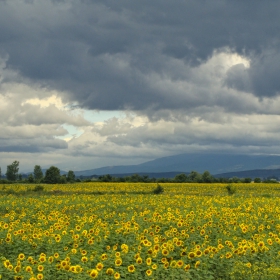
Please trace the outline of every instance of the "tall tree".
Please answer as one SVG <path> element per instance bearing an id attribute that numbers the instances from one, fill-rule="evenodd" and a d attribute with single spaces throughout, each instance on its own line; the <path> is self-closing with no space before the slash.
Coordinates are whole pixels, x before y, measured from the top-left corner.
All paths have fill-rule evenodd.
<path id="1" fill-rule="evenodd" d="M 50 168 L 46 170 L 46 172 L 44 180 L 45 183 L 52 184 L 60 183 L 60 169 L 54 166 L 51 166 Z"/>
<path id="2" fill-rule="evenodd" d="M 1 167 L 0 168 L 0 180 L 2 178 L 2 174 Z"/>
<path id="3" fill-rule="evenodd" d="M 71 170 L 69 170 L 67 176 L 67 181 L 72 182 L 76 181 L 75 180 L 75 175 L 73 171 Z"/>
<path id="4" fill-rule="evenodd" d="M 188 179 L 192 182 L 201 182 L 202 178 L 201 179 L 201 174 L 199 174 L 199 173 L 195 171 L 191 171 L 189 175 L 188 173 Z"/>
<path id="5" fill-rule="evenodd" d="M 40 165 L 35 165 L 34 170 L 34 178 L 36 182 L 40 182 L 43 178 L 43 173 L 41 168 Z"/>
<path id="6" fill-rule="evenodd" d="M 27 179 L 29 183 L 34 183 L 34 178 L 32 172 L 28 177 Z"/>
<path id="7" fill-rule="evenodd" d="M 214 177 L 211 175 L 209 171 L 205 171 L 202 175 L 202 181 L 206 183 L 210 183 L 214 181 Z"/>
<path id="8" fill-rule="evenodd" d="M 19 161 L 14 161 L 12 164 L 7 166 L 6 176 L 8 180 L 12 181 L 16 181 L 18 177 L 19 165 Z"/>
<path id="9" fill-rule="evenodd" d="M 184 173 L 180 173 L 182 174 L 178 174 L 174 177 L 174 181 L 177 182 L 181 182 L 179 183 L 186 182 L 188 181 L 188 178 L 186 174 Z"/>

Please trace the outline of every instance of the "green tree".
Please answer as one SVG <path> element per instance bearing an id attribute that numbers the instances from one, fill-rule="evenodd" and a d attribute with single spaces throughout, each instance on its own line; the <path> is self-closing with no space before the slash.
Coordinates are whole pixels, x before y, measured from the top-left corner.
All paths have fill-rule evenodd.
<path id="1" fill-rule="evenodd" d="M 240 181 L 241 180 L 237 177 L 235 176 L 229 179 L 230 184 L 231 183 L 239 183 Z"/>
<path id="2" fill-rule="evenodd" d="M 44 182 L 48 184 L 53 184 L 60 183 L 61 179 L 60 178 L 60 169 L 54 166 L 51 166 L 50 168 L 46 170 L 45 179 L 44 177 Z"/>
<path id="3" fill-rule="evenodd" d="M 67 174 L 67 181 L 70 182 L 74 182 L 75 180 L 75 175 L 73 171 L 71 170 L 69 170 Z"/>
<path id="4" fill-rule="evenodd" d="M 40 182 L 43 178 L 43 173 L 41 168 L 40 165 L 35 165 L 33 175 L 34 173 L 34 178 L 36 182 Z"/>
<path id="5" fill-rule="evenodd" d="M 245 178 L 243 179 L 244 183 L 251 183 L 252 179 L 248 177 L 249 178 Z"/>
<path id="6" fill-rule="evenodd" d="M 19 161 L 14 161 L 12 164 L 7 166 L 6 176 L 9 181 L 16 181 L 18 177 L 19 165 Z"/>
<path id="7" fill-rule="evenodd" d="M 188 175 L 188 179 L 192 182 L 200 182 L 202 181 L 201 174 L 199 174 L 199 173 L 195 171 L 190 171 L 192 172 Z"/>
<path id="8" fill-rule="evenodd" d="M 174 181 L 177 182 L 181 183 L 186 182 L 187 182 L 188 178 L 186 174 L 184 173 L 180 173 L 182 174 L 178 174 L 174 177 Z"/>
<path id="9" fill-rule="evenodd" d="M 112 177 L 110 174 L 106 174 L 108 175 L 103 175 L 99 176 L 98 180 L 99 178 L 99 181 L 104 182 L 111 182 L 113 178 Z"/>
<path id="10" fill-rule="evenodd" d="M 211 175 L 209 171 L 205 171 L 202 175 L 202 181 L 206 183 L 210 183 L 214 181 L 214 179 L 212 175 Z"/>
<path id="11" fill-rule="evenodd" d="M 64 175 L 60 176 L 60 182 L 58 183 L 64 184 L 68 181 L 67 180 L 65 173 Z"/>
<path id="12" fill-rule="evenodd" d="M 1 167 L 0 168 L 0 180 L 2 178 L 2 174 Z"/>
<path id="13" fill-rule="evenodd" d="M 32 172 L 28 177 L 27 179 L 29 183 L 34 183 L 34 178 Z"/>
<path id="14" fill-rule="evenodd" d="M 143 182 L 143 180 L 142 176 L 141 176 L 138 174 L 133 174 L 133 176 L 132 174 L 128 180 L 130 182 Z"/>
<path id="15" fill-rule="evenodd" d="M 261 178 L 258 178 L 258 177 L 254 179 L 254 183 L 261 183 Z"/>

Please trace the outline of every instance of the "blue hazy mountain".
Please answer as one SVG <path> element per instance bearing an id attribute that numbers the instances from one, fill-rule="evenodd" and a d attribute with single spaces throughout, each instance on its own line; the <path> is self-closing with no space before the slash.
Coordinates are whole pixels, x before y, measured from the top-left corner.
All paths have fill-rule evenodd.
<path id="1" fill-rule="evenodd" d="M 120 174 L 135 173 L 180 172 L 184 172 L 188 173 L 194 170 L 201 173 L 207 170 L 212 174 L 217 174 L 250 170 L 259 169 L 275 169 L 280 168 L 280 156 L 270 155 L 249 155 L 227 154 L 180 154 L 171 156 L 158 158 L 154 160 L 145 162 L 137 165 L 131 165 L 109 166 L 81 171 L 75 171 L 76 176 L 102 175 L 107 174 Z"/>

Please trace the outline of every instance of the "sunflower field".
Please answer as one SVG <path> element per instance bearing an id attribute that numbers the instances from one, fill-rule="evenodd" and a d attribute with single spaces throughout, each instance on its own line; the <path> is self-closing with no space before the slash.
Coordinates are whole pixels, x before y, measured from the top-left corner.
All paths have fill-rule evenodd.
<path id="1" fill-rule="evenodd" d="M 159 195 L 152 192 L 158 185 L 151 183 L 107 183 L 94 182 L 60 185 L 0 185 L 0 279 L 9 280 L 18 280 L 53 279 L 60 280 L 81 279 L 205 279 L 280 279 L 280 184 L 234 184 L 235 193 L 229 194 L 227 184 L 218 184 L 170 183 L 160 184 L 165 191 Z"/>

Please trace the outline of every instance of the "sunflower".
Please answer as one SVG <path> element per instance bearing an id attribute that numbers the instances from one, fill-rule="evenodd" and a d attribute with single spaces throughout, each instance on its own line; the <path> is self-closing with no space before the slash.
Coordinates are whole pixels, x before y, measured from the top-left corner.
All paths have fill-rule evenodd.
<path id="1" fill-rule="evenodd" d="M 202 251 L 198 250 L 195 252 L 195 253 L 197 257 L 201 257 L 202 255 Z"/>
<path id="2" fill-rule="evenodd" d="M 169 252 L 167 249 L 163 249 L 162 251 L 162 255 L 165 256 L 166 256 L 170 253 Z"/>
<path id="3" fill-rule="evenodd" d="M 190 269 L 190 264 L 186 264 L 188 265 L 185 265 L 184 270 L 187 271 Z"/>
<path id="4" fill-rule="evenodd" d="M 129 265 L 128 267 L 128 271 L 131 273 L 135 272 L 135 266 L 133 265 Z"/>
<path id="5" fill-rule="evenodd" d="M 146 260 L 146 264 L 149 266 L 150 264 L 151 266 L 152 260 L 151 258 L 147 258 Z"/>
<path id="6" fill-rule="evenodd" d="M 61 263 L 61 265 L 64 269 L 68 264 L 69 263 L 65 260 L 64 259 Z"/>
<path id="7" fill-rule="evenodd" d="M 95 279 L 95 277 L 96 279 L 98 275 L 98 271 L 96 269 L 92 269 L 94 270 L 91 270 L 89 274 L 91 278 Z"/>
<path id="8" fill-rule="evenodd" d="M 25 259 L 25 255 L 22 253 L 21 252 L 18 256 L 19 261 L 20 260 L 24 260 Z"/>
<path id="9" fill-rule="evenodd" d="M 200 261 L 197 261 L 195 264 L 195 268 L 198 268 L 199 264 L 200 266 Z"/>
<path id="10" fill-rule="evenodd" d="M 54 258 L 58 258 L 59 257 L 59 253 L 55 253 L 54 256 Z"/>
<path id="11" fill-rule="evenodd" d="M 80 265 L 78 265 L 74 266 L 75 270 L 74 268 L 74 273 L 80 273 L 84 270 L 83 269 Z"/>
<path id="12" fill-rule="evenodd" d="M 272 239 L 268 238 L 270 239 L 267 239 L 267 243 L 270 245 L 274 244 L 273 243 Z"/>
<path id="13" fill-rule="evenodd" d="M 191 252 L 188 254 L 188 258 L 191 259 L 195 257 L 197 255 L 193 252 Z"/>
<path id="14" fill-rule="evenodd" d="M 9 260 L 5 260 L 4 262 L 4 266 L 7 268 L 10 264 L 10 261 Z"/>
<path id="15" fill-rule="evenodd" d="M 185 263 L 181 260 L 178 260 L 176 264 L 176 267 L 181 268 L 184 264 Z"/>
<path id="16" fill-rule="evenodd" d="M 109 275 L 113 275 L 114 271 L 113 268 L 109 268 L 106 270 L 106 274 Z"/>
<path id="17" fill-rule="evenodd" d="M 119 258 L 115 260 L 115 265 L 117 266 L 121 266 L 122 264 L 122 260 L 123 259 Z"/>
<path id="18" fill-rule="evenodd" d="M 252 266 L 250 262 L 249 262 L 245 264 L 246 267 L 251 268 L 251 266 Z"/>
<path id="19" fill-rule="evenodd" d="M 157 264 L 153 264 L 152 267 L 153 270 L 156 270 L 157 268 Z"/>
<path id="20" fill-rule="evenodd" d="M 39 258 L 39 261 L 42 263 L 46 261 L 46 256 L 45 255 L 41 255 Z"/>
<path id="21" fill-rule="evenodd" d="M 231 252 L 227 252 L 225 256 L 227 259 L 231 258 L 232 257 L 232 253 Z"/>
<path id="22" fill-rule="evenodd" d="M 98 263 L 96 266 L 96 268 L 99 272 L 100 271 L 103 269 L 104 265 L 102 263 Z"/>
<path id="23" fill-rule="evenodd" d="M 28 272 L 32 272 L 32 267 L 30 266 L 26 266 L 25 271 Z"/>
<path id="24" fill-rule="evenodd" d="M 20 272 L 21 268 L 21 267 L 17 265 L 18 266 L 15 266 L 14 270 L 16 273 Z"/>
<path id="25" fill-rule="evenodd" d="M 38 271 L 41 272 L 44 270 L 44 266 L 43 265 L 39 265 L 37 268 Z"/>
<path id="26" fill-rule="evenodd" d="M 146 274 L 147 276 L 151 276 L 153 272 L 151 269 L 147 269 L 149 270 L 146 270 Z"/>

